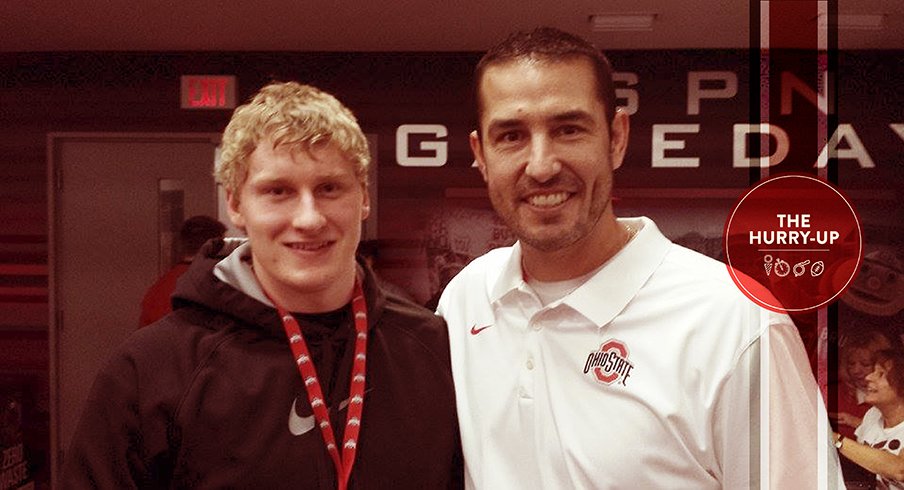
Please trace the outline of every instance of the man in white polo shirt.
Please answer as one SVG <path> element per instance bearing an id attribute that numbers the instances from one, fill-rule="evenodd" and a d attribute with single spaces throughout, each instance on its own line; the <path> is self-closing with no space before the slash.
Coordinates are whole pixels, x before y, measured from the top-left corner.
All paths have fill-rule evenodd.
<path id="1" fill-rule="evenodd" d="M 820 478 L 833 488 L 843 485 L 827 429 L 818 429 L 825 412 L 797 330 L 788 317 L 757 307 L 735 287 L 723 264 L 669 242 L 649 218 L 616 219 L 611 200 L 613 171 L 621 165 L 630 133 L 627 113 L 616 110 L 611 68 L 602 53 L 582 39 L 554 29 L 544 28 L 513 35 L 485 55 L 476 69 L 479 128 L 469 140 L 495 209 L 520 239 L 514 246 L 495 250 L 473 261 L 447 287 L 436 310 L 447 319 L 468 488 L 488 489 L 717 488 L 817 488 Z"/>

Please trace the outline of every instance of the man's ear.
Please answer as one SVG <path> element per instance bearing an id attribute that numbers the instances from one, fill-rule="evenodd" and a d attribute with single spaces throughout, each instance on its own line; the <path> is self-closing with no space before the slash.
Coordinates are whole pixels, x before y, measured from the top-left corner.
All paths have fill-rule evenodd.
<path id="1" fill-rule="evenodd" d="M 629 138 L 630 127 L 628 114 L 621 108 L 617 109 L 612 123 L 610 126 L 610 159 L 613 170 L 619 168 L 622 164 L 626 151 Z"/>
<path id="2" fill-rule="evenodd" d="M 226 197 L 227 209 L 230 219 L 235 226 L 241 230 L 245 230 L 245 220 L 243 214 L 240 209 L 238 192 L 231 190 L 226 190 Z"/>
<path id="3" fill-rule="evenodd" d="M 363 195 L 362 212 L 361 217 L 361 221 L 363 221 L 369 217 L 370 213 L 370 201 L 368 189 L 367 185 L 362 185 Z"/>
<path id="4" fill-rule="evenodd" d="M 471 149 L 480 172 L 485 182 L 487 182 L 487 178 L 486 165 L 479 133 L 475 130 L 470 133 L 469 137 L 469 141 Z"/>

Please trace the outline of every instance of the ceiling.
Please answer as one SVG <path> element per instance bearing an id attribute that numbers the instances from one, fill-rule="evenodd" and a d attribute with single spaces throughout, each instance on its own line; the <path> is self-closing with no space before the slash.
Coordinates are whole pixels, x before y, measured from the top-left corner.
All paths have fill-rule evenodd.
<path id="1" fill-rule="evenodd" d="M 111 0 L 0 0 L 0 51 L 80 51 L 84 50 L 167 51 L 483 51 L 510 31 L 544 25 L 555 26 L 583 36 L 605 49 L 747 48 L 749 44 L 749 0 L 495 0 L 486 2 L 393 0 L 358 1 L 324 0 L 259 0 L 249 1 L 209 0 L 141 0 L 133 1 Z M 857 13 L 886 14 L 882 30 L 839 30 L 840 49 L 904 49 L 904 16 L 900 0 L 838 0 L 839 15 Z M 591 33 L 588 18 L 596 13 L 651 13 L 656 15 L 651 31 Z M 801 31 L 814 31 L 816 21 L 811 14 L 804 14 L 796 21 Z"/>

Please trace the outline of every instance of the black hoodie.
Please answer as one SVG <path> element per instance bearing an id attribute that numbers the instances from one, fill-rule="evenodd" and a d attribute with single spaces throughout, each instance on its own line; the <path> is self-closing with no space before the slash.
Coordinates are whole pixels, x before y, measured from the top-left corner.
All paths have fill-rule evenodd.
<path id="1" fill-rule="evenodd" d="M 312 411 L 276 310 L 215 276 L 214 267 L 240 244 L 234 240 L 210 242 L 180 280 L 173 298 L 174 312 L 148 328 L 140 329 L 121 345 L 95 380 L 65 460 L 62 482 L 64 488 L 260 488 L 337 489 L 335 470 L 318 428 L 309 423 Z M 384 292 L 372 272 L 362 263 L 368 318 L 367 382 L 361 430 L 349 489 L 440 489 L 461 487 L 461 454 L 446 329 L 440 318 L 409 301 Z M 317 369 L 338 441 L 344 426 L 354 337 L 349 307 L 319 315 L 297 315 Z"/>

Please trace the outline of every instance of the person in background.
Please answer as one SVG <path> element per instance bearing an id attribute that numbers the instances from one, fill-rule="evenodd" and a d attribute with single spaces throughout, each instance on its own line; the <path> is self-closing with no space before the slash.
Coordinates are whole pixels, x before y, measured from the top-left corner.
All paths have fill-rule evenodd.
<path id="1" fill-rule="evenodd" d="M 160 277 L 146 292 L 141 303 L 140 326 L 146 326 L 158 320 L 172 311 L 171 296 L 175 289 L 178 278 L 187 270 L 193 259 L 204 243 L 211 239 L 222 239 L 226 231 L 225 225 L 210 216 L 198 215 L 185 220 L 179 229 L 179 243 L 181 255 L 181 260 Z"/>
<path id="2" fill-rule="evenodd" d="M 472 261 L 445 289 L 436 311 L 447 320 L 465 465 L 466 489 L 666 488 L 697 489 L 772 488 L 817 488 L 818 468 L 828 466 L 828 481 L 843 486 L 829 432 L 817 430 L 826 414 L 798 332 L 789 317 L 760 308 L 744 296 L 733 283 L 724 264 L 670 242 L 649 218 L 616 218 L 612 203 L 613 173 L 622 163 L 629 142 L 629 115 L 616 107 L 611 67 L 601 52 L 583 39 L 555 29 L 543 28 L 514 34 L 488 52 L 476 67 L 478 129 L 470 134 L 470 144 L 494 208 L 519 239 L 514 246 L 496 249 Z M 830 456 L 819 462 L 820 449 Z"/>
<path id="3" fill-rule="evenodd" d="M 836 424 L 835 430 L 842 435 L 849 438 L 854 437 L 854 430 L 861 424 L 863 416 L 870 407 L 866 400 L 867 376 L 875 370 L 876 352 L 892 348 L 892 344 L 888 337 L 875 330 L 871 330 L 849 336 L 841 347 L 841 366 L 840 375 L 841 381 L 837 390 L 838 396 L 837 413 L 829 414 Z"/>
<path id="4" fill-rule="evenodd" d="M 446 329 L 441 319 L 422 307 L 385 294 L 371 268 L 355 258 L 363 221 L 369 214 L 367 171 L 370 160 L 367 142 L 353 114 L 333 96 L 311 86 L 290 82 L 269 84 L 235 111 L 223 135 L 221 159 L 214 170 L 218 182 L 225 187 L 230 220 L 249 237 L 208 242 L 182 277 L 173 296 L 174 312 L 148 328 L 140 329 L 118 347 L 92 387 L 66 457 L 62 481 L 64 488 L 171 488 L 440 489 L 461 487 L 461 459 Z"/>
<path id="5" fill-rule="evenodd" d="M 861 423 L 870 406 L 866 401 L 867 377 L 875 370 L 876 351 L 893 348 L 892 341 L 879 330 L 869 329 L 851 333 L 842 339 L 840 347 L 840 360 L 837 383 L 829 387 L 828 392 L 838 397 L 834 412 L 829 414 L 833 430 L 848 439 L 856 439 L 855 430 Z M 876 476 L 847 458 L 840 458 L 845 481 L 850 488 L 866 487 L 873 488 Z"/>
<path id="6" fill-rule="evenodd" d="M 855 433 L 856 441 L 838 433 L 834 434 L 837 447 L 841 455 L 872 473 L 876 474 L 876 488 L 881 490 L 888 489 L 904 489 L 904 455 L 901 451 L 904 440 L 904 354 L 899 350 L 881 350 L 875 353 L 874 369 L 866 378 L 867 383 L 865 395 L 865 400 L 871 407 L 865 414 Z"/>
<path id="7" fill-rule="evenodd" d="M 381 246 L 379 240 L 362 240 L 359 244 L 357 253 L 367 264 L 373 271 L 378 271 L 380 250 Z M 390 293 L 409 301 L 415 302 L 414 297 L 405 289 L 381 277 L 380 276 L 381 284 L 385 292 Z"/>

